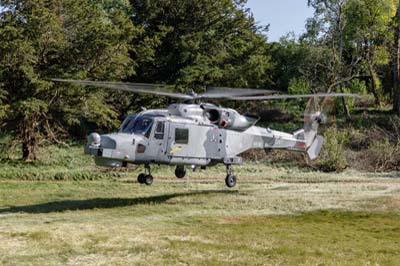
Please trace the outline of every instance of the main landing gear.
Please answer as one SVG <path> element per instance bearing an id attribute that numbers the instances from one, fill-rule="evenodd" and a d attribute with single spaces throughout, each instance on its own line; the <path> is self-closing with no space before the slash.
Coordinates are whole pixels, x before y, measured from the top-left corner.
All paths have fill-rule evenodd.
<path id="1" fill-rule="evenodd" d="M 175 170 L 175 176 L 180 179 L 184 177 L 185 177 L 186 173 L 186 170 L 184 166 L 177 166 Z"/>
<path id="2" fill-rule="evenodd" d="M 149 165 L 145 165 L 145 173 L 143 173 L 139 174 L 137 179 L 140 184 L 142 184 L 151 185 L 153 182 L 153 176 L 151 174 L 150 167 Z"/>
<path id="3" fill-rule="evenodd" d="M 234 174 L 233 168 L 232 165 L 227 165 L 226 167 L 227 171 L 227 175 L 225 180 L 225 184 L 230 188 L 232 188 L 236 185 L 237 179 L 237 178 Z"/>
<path id="4" fill-rule="evenodd" d="M 138 182 L 141 184 L 152 185 L 153 181 L 153 177 L 151 174 L 151 170 L 149 165 L 145 165 L 145 173 L 140 173 L 137 178 Z M 237 182 L 237 178 L 234 174 L 233 168 L 232 165 L 226 165 L 226 167 L 227 175 L 225 179 L 225 183 L 227 187 L 231 188 L 235 187 Z M 175 174 L 177 178 L 183 178 L 186 174 L 186 170 L 184 166 L 177 166 L 175 170 Z"/>
<path id="5" fill-rule="evenodd" d="M 153 182 L 153 177 L 151 174 L 150 166 L 149 165 L 145 165 L 145 173 L 140 173 L 137 178 L 137 181 L 141 184 L 151 185 Z M 181 178 L 185 177 L 186 173 L 186 170 L 184 166 L 177 166 L 175 170 L 175 175 L 177 178 Z"/>

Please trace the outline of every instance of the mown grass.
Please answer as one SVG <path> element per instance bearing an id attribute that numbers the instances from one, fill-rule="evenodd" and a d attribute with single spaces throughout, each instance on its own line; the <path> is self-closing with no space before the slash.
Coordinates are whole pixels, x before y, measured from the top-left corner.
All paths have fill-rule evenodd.
<path id="1" fill-rule="evenodd" d="M 39 155 L 40 160 L 32 162 L 27 162 L 20 160 L 15 160 L 3 159 L 0 163 L 1 170 L 0 173 L 0 179 L 34 180 L 93 180 L 97 179 L 118 177 L 122 175 L 119 171 L 112 171 L 105 169 L 97 168 L 94 164 L 92 158 L 83 154 L 83 146 L 75 145 L 68 148 L 55 146 L 41 147 Z"/>
<path id="2" fill-rule="evenodd" d="M 0 180 L 29 180 L 33 181 L 48 180 L 63 181 L 70 180 L 76 181 L 83 180 L 106 180 L 131 179 L 144 171 L 143 166 L 129 165 L 129 168 L 112 169 L 95 166 L 93 159 L 89 156 L 84 155 L 82 145 L 73 145 L 67 148 L 56 146 L 49 146 L 40 148 L 38 156 L 40 160 L 32 162 L 27 162 L 20 160 L 11 160 L 0 157 Z M 340 179 L 352 173 L 352 170 L 336 175 L 327 174 L 312 170 L 311 168 L 300 168 L 287 162 L 279 163 L 273 162 L 266 160 L 247 160 L 244 165 L 235 167 L 235 172 L 242 178 L 261 179 L 274 179 L 291 180 L 309 182 L 324 180 L 325 181 Z M 209 168 L 205 171 L 198 170 L 194 173 L 190 173 L 189 176 L 195 178 L 219 177 L 224 178 L 226 169 L 222 164 L 217 166 Z M 166 166 L 152 165 L 152 172 L 154 176 L 165 178 L 173 178 L 174 166 Z M 369 176 L 370 174 L 357 172 L 357 177 L 362 176 Z M 305 176 L 303 173 L 309 173 Z"/>
<path id="3" fill-rule="evenodd" d="M 4 181 L 0 183 L 0 264 L 9 265 L 214 265 L 400 265 L 400 212 L 399 182 L 378 184 L 369 179 L 356 183 L 316 183 L 308 184 L 271 181 L 264 183 L 242 183 L 237 190 L 227 190 L 216 178 L 213 182 L 161 182 L 149 187 L 125 181 Z"/>
<path id="4" fill-rule="evenodd" d="M 70 151 L 50 146 L 55 151 L 38 163 L 26 164 L 22 162 L 2 161 L 0 166 L 0 265 L 400 265 L 400 178 L 397 172 L 382 174 L 362 173 L 350 170 L 340 174 L 329 174 L 312 171 L 301 171 L 295 168 L 274 166 L 252 162 L 236 168 L 240 184 L 234 189 L 227 189 L 223 181 L 225 174 L 223 167 L 210 168 L 202 172 L 189 173 L 183 181 L 173 178 L 173 167 L 154 167 L 155 183 L 151 187 L 140 185 L 136 182 L 136 176 L 142 169 L 133 168 L 128 171 L 107 171 L 94 167 L 91 159 L 83 156 L 80 147 L 72 147 Z M 79 171 L 98 175 L 98 178 L 78 179 L 71 178 Z M 51 176 L 64 171 L 69 178 L 57 180 Z M 13 176 L 11 171 L 20 172 L 26 181 Z M 40 176 L 30 177 L 35 171 Z M 2 172 L 7 168 L 8 174 Z"/>

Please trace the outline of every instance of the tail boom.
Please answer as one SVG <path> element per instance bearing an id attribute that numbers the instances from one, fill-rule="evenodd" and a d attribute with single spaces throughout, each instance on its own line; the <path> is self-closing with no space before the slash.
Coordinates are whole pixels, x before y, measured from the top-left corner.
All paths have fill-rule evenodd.
<path id="1" fill-rule="evenodd" d="M 297 151 L 306 152 L 311 160 L 315 160 L 318 156 L 321 150 L 324 138 L 321 136 L 316 134 L 316 131 L 311 133 L 312 132 L 307 133 L 303 128 L 291 134 L 277 131 L 273 131 L 275 141 L 274 145 L 270 146 L 266 145 L 265 148 L 285 149 Z"/>
<path id="2" fill-rule="evenodd" d="M 323 137 L 316 134 L 316 131 L 306 131 L 305 129 L 301 129 L 297 131 L 292 134 L 260 127 L 254 126 L 244 133 L 246 133 L 252 136 L 253 141 L 248 144 L 250 144 L 248 148 L 280 149 L 284 149 L 303 152 L 306 152 L 311 160 L 313 160 L 317 158 L 319 154 L 322 147 L 323 141 Z"/>

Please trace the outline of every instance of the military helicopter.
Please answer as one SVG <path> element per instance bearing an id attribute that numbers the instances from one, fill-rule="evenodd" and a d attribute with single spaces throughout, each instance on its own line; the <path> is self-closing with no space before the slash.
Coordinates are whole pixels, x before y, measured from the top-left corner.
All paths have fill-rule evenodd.
<path id="1" fill-rule="evenodd" d="M 127 115 L 118 132 L 102 135 L 91 133 L 88 137 L 88 142 L 85 148 L 85 154 L 93 156 L 96 164 L 100 166 L 111 167 L 126 167 L 128 163 L 144 165 L 145 171 L 139 175 L 137 179 L 139 183 L 149 185 L 153 183 L 150 165 L 156 164 L 176 165 L 175 174 L 177 178 L 183 178 L 186 174 L 186 167 L 206 169 L 206 167 L 221 164 L 226 166 L 225 184 L 232 189 L 238 181 L 232 166 L 243 164 L 243 160 L 239 155 L 247 150 L 256 148 L 265 149 L 285 149 L 307 153 L 311 160 L 316 159 L 321 149 L 324 138 L 317 134 L 318 126 L 326 121 L 326 116 L 319 107 L 317 97 L 358 97 L 354 94 L 338 93 L 327 93 L 292 95 L 276 95 L 276 91 L 267 90 L 212 87 L 202 94 L 196 94 L 193 90 L 190 94 L 177 93 L 167 90 L 166 86 L 151 84 L 58 79 L 52 81 L 70 83 L 79 85 L 100 87 L 165 96 L 183 100 L 183 102 L 171 104 L 165 109 L 144 110 L 140 113 Z M 259 119 L 257 116 L 239 114 L 236 110 L 215 105 L 202 101 L 209 99 L 240 100 L 258 100 L 289 99 L 292 98 L 310 98 L 304 114 L 304 127 L 291 134 L 261 127 L 255 125 Z"/>

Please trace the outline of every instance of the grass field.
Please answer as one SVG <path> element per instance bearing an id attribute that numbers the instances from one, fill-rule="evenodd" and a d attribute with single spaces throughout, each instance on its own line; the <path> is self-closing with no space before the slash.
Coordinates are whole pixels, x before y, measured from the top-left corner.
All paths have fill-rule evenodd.
<path id="1" fill-rule="evenodd" d="M 363 173 L 349 170 L 340 174 L 328 174 L 304 171 L 252 162 L 236 169 L 240 184 L 234 189 L 226 188 L 224 182 L 224 168 L 218 167 L 202 172 L 191 173 L 183 180 L 173 179 L 173 168 L 163 167 L 155 169 L 155 183 L 150 187 L 136 183 L 136 176 L 139 171 L 110 173 L 85 164 L 90 160 L 83 159 L 74 161 L 73 155 L 79 153 L 78 149 L 62 154 L 59 150 L 49 159 L 43 160 L 40 164 L 2 163 L 0 170 L 0 265 L 400 265 L 400 173 L 381 174 Z M 92 173 L 96 178 L 73 181 L 79 171 L 85 173 L 84 177 L 90 177 Z M 10 177 L 13 171 L 24 179 Z M 59 160 L 63 156 L 72 156 L 70 160 Z M 64 178 L 54 179 L 60 172 Z"/>

